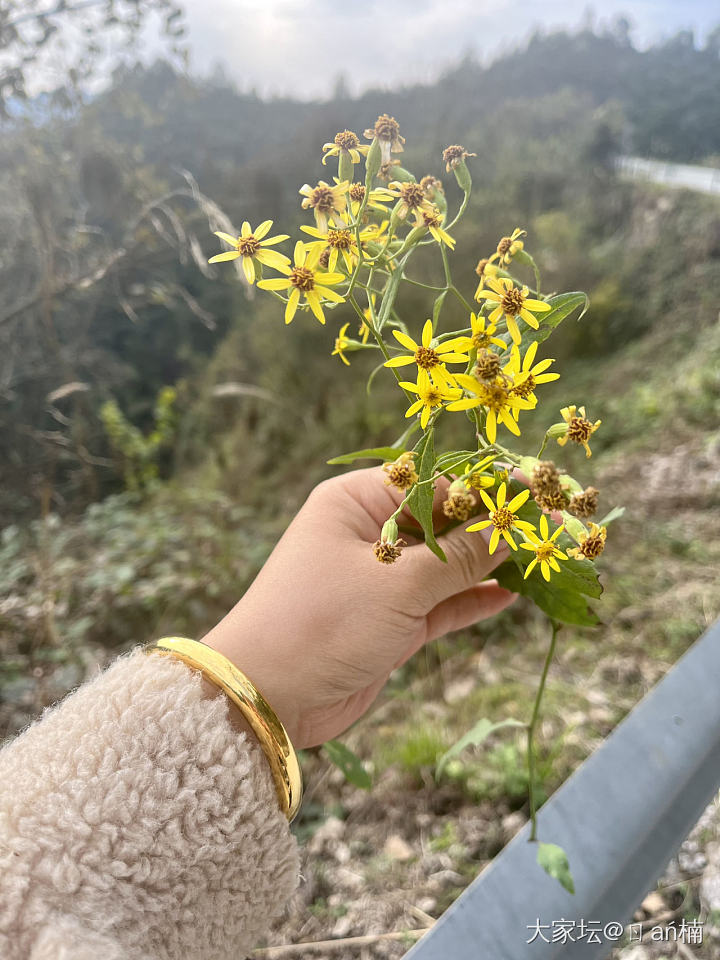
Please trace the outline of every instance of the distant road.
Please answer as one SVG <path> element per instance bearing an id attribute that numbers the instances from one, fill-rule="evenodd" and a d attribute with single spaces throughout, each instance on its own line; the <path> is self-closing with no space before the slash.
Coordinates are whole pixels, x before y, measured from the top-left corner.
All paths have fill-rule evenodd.
<path id="1" fill-rule="evenodd" d="M 720 169 L 696 165 L 679 164 L 624 155 L 617 160 L 617 168 L 624 175 L 637 180 L 644 180 L 671 187 L 684 188 L 707 194 L 720 195 Z"/>

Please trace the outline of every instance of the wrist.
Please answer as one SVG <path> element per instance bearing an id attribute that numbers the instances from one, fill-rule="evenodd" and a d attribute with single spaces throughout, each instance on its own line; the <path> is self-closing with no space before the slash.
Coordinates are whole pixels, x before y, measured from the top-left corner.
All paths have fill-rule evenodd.
<path id="1" fill-rule="evenodd" d="M 288 688 L 288 678 L 292 676 L 290 665 L 285 668 L 275 666 L 269 653 L 268 645 L 258 641 L 256 633 L 248 622 L 238 616 L 236 608 L 203 638 L 204 643 L 224 656 L 249 678 L 273 710 L 284 727 L 292 743 L 298 745 L 300 726 L 296 698 L 291 695 Z M 232 707 L 233 716 L 231 722 L 240 729 L 249 730 L 247 722 L 236 708 Z"/>

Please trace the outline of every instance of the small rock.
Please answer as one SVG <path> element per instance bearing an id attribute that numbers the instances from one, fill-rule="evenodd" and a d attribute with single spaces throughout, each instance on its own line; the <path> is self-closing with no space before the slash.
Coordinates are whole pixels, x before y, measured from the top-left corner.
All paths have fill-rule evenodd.
<path id="1" fill-rule="evenodd" d="M 345 842 L 338 842 L 332 854 L 339 864 L 345 865 L 349 863 L 351 859 L 351 854 L 350 847 Z"/>
<path id="2" fill-rule="evenodd" d="M 447 869 L 436 872 L 427 879 L 436 889 L 442 889 L 453 886 L 465 886 L 465 881 L 461 874 L 451 869 Z"/>
<path id="3" fill-rule="evenodd" d="M 326 844 L 335 841 L 339 841 L 343 836 L 345 832 L 345 822 L 336 817 L 331 816 L 317 829 L 308 844 L 308 849 L 310 853 L 315 854 L 322 852 Z"/>
<path id="4" fill-rule="evenodd" d="M 476 678 L 470 676 L 460 678 L 451 682 L 445 687 L 443 695 L 446 703 L 452 704 L 464 699 L 472 692 L 476 684 Z"/>
<path id="5" fill-rule="evenodd" d="M 656 891 L 653 891 L 646 896 L 641 905 L 643 910 L 645 910 L 651 917 L 664 912 L 667 908 L 667 906 L 664 899 L 660 893 Z"/>
<path id="6" fill-rule="evenodd" d="M 406 862 L 414 856 L 414 852 L 412 848 L 403 838 L 398 835 L 390 835 L 384 844 L 383 851 L 388 858 L 394 861 Z"/>
<path id="7" fill-rule="evenodd" d="M 645 946 L 641 944 L 637 944 L 623 950 L 619 954 L 618 960 L 650 960 L 650 954 Z"/>
<path id="8" fill-rule="evenodd" d="M 527 821 L 526 816 L 520 811 L 515 811 L 503 817 L 501 823 L 505 843 L 510 841 L 520 829 L 524 826 Z"/>
<path id="9" fill-rule="evenodd" d="M 353 921 L 349 914 L 338 918 L 333 927 L 331 933 L 331 937 L 341 939 L 347 937 L 351 931 L 353 926 Z"/>
<path id="10" fill-rule="evenodd" d="M 437 907 L 437 900 L 432 897 L 422 897 L 416 904 L 417 908 L 427 914 L 432 916 Z"/>

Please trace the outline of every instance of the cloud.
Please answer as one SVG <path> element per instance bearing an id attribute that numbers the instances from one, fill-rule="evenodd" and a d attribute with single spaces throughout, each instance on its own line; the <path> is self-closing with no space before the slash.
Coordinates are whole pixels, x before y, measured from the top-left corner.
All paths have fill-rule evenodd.
<path id="1" fill-rule="evenodd" d="M 370 86 L 391 86 L 431 79 L 470 50 L 485 58 L 524 39 L 537 27 L 577 26 L 586 14 L 587 0 L 364 0 L 267 0 L 263 4 L 247 0 L 185 0 L 193 67 L 204 74 L 219 62 L 241 89 L 257 88 L 262 94 L 291 94 L 302 97 L 328 96 L 338 75 L 343 75 L 355 93 Z M 602 17 L 605 22 L 626 11 L 642 43 L 687 26 L 705 28 L 718 18 L 714 0 L 686 0 L 681 6 L 672 0 L 603 0 Z"/>

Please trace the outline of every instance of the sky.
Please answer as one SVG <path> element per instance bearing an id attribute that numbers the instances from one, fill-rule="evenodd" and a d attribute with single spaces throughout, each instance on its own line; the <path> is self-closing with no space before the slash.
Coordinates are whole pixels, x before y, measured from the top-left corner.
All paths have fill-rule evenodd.
<path id="1" fill-rule="evenodd" d="M 292 94 L 303 99 L 330 95 L 337 77 L 342 74 L 353 94 L 371 87 L 395 87 L 405 82 L 430 81 L 470 51 L 484 62 L 524 41 L 535 28 L 576 27 L 590 19 L 596 24 L 608 25 L 616 15 L 625 14 L 631 22 L 633 41 L 642 46 L 683 29 L 693 29 L 700 38 L 720 22 L 720 5 L 714 0 L 601 0 L 594 9 L 582 0 L 356 0 L 184 0 L 193 72 L 207 74 L 218 64 L 241 90 L 255 89 L 262 94 Z"/>

